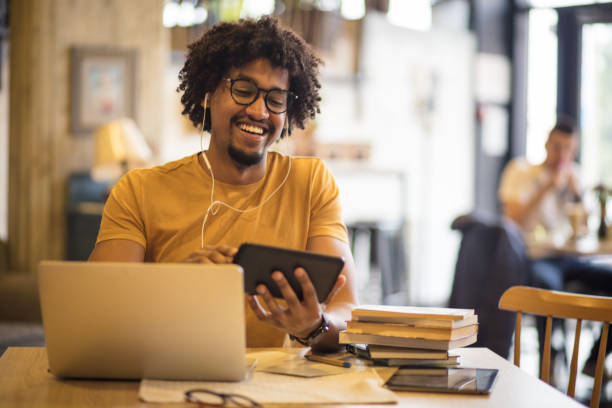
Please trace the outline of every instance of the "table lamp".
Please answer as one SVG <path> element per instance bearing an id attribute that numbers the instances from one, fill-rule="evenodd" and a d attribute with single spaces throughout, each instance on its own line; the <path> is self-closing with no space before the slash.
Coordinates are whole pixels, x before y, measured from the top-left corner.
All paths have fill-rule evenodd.
<path id="1" fill-rule="evenodd" d="M 95 136 L 94 164 L 91 173 L 92 179 L 99 182 L 112 183 L 116 182 L 122 175 L 132 168 L 146 166 L 152 156 L 152 152 L 142 134 L 133 119 L 129 118 L 120 118 L 104 124 L 97 129 Z"/>

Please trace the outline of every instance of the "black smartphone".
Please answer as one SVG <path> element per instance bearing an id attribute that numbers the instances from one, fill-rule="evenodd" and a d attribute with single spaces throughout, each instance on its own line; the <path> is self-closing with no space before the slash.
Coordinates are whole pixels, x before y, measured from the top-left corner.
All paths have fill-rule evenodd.
<path id="1" fill-rule="evenodd" d="M 249 243 L 244 243 L 240 247 L 233 261 L 244 269 L 244 279 L 245 293 L 256 294 L 256 286 L 263 283 L 275 298 L 283 298 L 282 293 L 270 275 L 275 271 L 281 271 L 285 276 L 299 300 L 304 300 L 301 285 L 294 275 L 294 270 L 299 267 L 304 268 L 315 288 L 319 302 L 325 301 L 344 265 L 344 258 L 324 255 L 306 251 L 301 251 Z"/>

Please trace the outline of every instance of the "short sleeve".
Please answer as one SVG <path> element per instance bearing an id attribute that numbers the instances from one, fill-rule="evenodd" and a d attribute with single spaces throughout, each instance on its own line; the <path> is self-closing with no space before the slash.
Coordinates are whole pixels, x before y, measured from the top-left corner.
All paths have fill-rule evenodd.
<path id="1" fill-rule="evenodd" d="M 308 238 L 316 236 L 330 236 L 338 239 L 344 242 L 348 242 L 348 235 L 346 227 L 342 221 L 342 216 L 339 195 L 339 190 L 331 172 L 320 159 L 314 169 L 311 187 L 312 194 L 311 198 L 310 225 Z"/>
<path id="2" fill-rule="evenodd" d="M 146 249 L 146 242 L 143 216 L 141 203 L 142 193 L 142 188 L 137 171 L 131 171 L 120 179 L 113 189 L 105 205 L 102 219 L 96 243 L 114 239 L 126 239 L 134 241 L 140 244 Z"/>

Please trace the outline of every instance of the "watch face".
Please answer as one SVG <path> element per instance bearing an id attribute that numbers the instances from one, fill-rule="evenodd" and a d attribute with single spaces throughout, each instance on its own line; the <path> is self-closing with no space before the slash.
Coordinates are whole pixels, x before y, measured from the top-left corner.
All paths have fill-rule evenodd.
<path id="1" fill-rule="evenodd" d="M 317 329 L 309 336 L 308 340 L 309 344 L 313 343 L 326 333 L 329 331 L 329 325 L 324 315 L 322 315 L 322 319 L 321 323 Z"/>

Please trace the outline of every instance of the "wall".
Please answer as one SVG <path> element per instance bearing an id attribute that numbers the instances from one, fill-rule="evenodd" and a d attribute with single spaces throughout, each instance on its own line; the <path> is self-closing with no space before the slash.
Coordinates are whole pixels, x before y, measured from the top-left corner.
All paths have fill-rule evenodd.
<path id="1" fill-rule="evenodd" d="M 7 241 L 8 235 L 8 150 L 8 137 L 9 109 L 8 104 L 9 86 L 8 57 L 9 53 L 8 46 L 8 41 L 2 39 L 3 43 L 0 48 L 3 55 L 0 58 L 2 62 L 2 67 L 0 67 L 1 78 L 0 79 L 1 86 L 0 91 L 0 241 Z"/>
<path id="2" fill-rule="evenodd" d="M 351 214 L 359 211 L 351 207 L 379 209 L 370 211 L 370 217 L 384 220 L 391 214 L 397 214 L 399 207 L 408 223 L 407 253 L 409 258 L 408 287 L 410 304 L 445 304 L 450 292 L 460 236 L 449 228 L 455 217 L 472 209 L 474 204 L 474 107 L 473 72 L 476 44 L 471 34 L 463 31 L 439 31 L 420 32 L 390 25 L 384 15 L 368 12 L 364 22 L 361 68 L 362 77 L 357 87 L 350 83 L 324 82 L 322 111 L 317 123 L 317 140 L 324 142 L 354 142 L 371 143 L 372 150 L 368 168 L 403 175 L 404 197 L 382 193 L 380 183 L 369 185 L 360 177 L 359 200 L 346 200 L 343 212 Z M 351 187 L 339 179 L 341 196 Z"/>
<path id="3" fill-rule="evenodd" d="M 11 150 L 9 180 L 9 261 L 12 269 L 32 271 L 40 259 L 61 259 L 64 255 L 66 179 L 71 171 L 90 169 L 93 153 L 92 135 L 73 136 L 70 131 L 70 49 L 74 46 L 112 46 L 137 49 L 139 57 L 137 76 L 137 121 L 146 137 L 155 147 L 160 139 L 163 121 L 162 84 L 169 47 L 169 36 L 162 24 L 163 0 L 98 0 L 23 0 L 11 3 L 11 53 L 10 134 Z"/>
<path id="4" fill-rule="evenodd" d="M 519 122 L 521 117 L 520 106 L 512 106 L 511 86 L 515 86 L 513 92 L 520 91 L 520 78 L 512 77 L 513 52 L 512 47 L 513 23 L 512 2 L 505 0 L 473 0 L 472 5 L 472 28 L 477 39 L 478 48 L 476 84 L 476 100 L 479 120 L 476 129 L 476 198 L 475 209 L 482 213 L 499 214 L 500 210 L 497 193 L 500 175 L 510 155 L 510 149 L 519 155 L 524 154 L 524 142 L 522 147 L 513 140 L 511 136 L 514 132 L 523 136 L 525 129 Z"/>
<path id="5" fill-rule="evenodd" d="M 162 25 L 162 13 L 164 0 L 132 0 L 128 1 L 114 0 L 99 1 L 77 0 L 56 0 L 55 12 L 58 30 L 56 36 L 56 74 L 61 80 L 60 87 L 65 90 L 70 89 L 69 55 L 72 46 L 107 46 L 136 49 L 138 53 L 136 120 L 145 137 L 154 147 L 158 146 L 161 137 L 164 114 L 162 86 L 165 66 L 169 57 L 169 33 Z M 93 151 L 93 137 L 71 136 L 66 137 L 69 152 L 68 162 L 71 170 L 87 170 L 91 167 Z M 65 124 L 69 124 L 70 108 L 69 94 L 65 92 L 61 107 L 57 112 Z"/>

